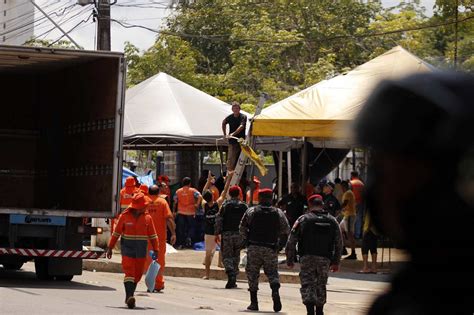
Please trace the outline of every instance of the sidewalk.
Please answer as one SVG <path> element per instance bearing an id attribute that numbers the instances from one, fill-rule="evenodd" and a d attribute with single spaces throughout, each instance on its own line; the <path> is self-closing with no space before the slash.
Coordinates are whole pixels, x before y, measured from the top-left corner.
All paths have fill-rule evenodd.
<path id="1" fill-rule="evenodd" d="M 165 276 L 176 277 L 181 277 L 200 278 L 204 276 L 204 269 L 203 262 L 205 251 L 185 250 L 180 250 L 175 253 L 170 253 L 166 255 L 166 259 Z M 383 251 L 383 267 L 382 264 L 382 248 L 378 248 L 378 262 L 379 274 L 389 274 L 399 267 L 403 262 L 409 260 L 404 252 L 398 249 L 391 248 L 390 250 L 386 248 Z M 113 258 L 109 260 L 104 258 L 92 260 L 83 260 L 83 269 L 90 271 L 122 273 L 121 260 L 121 255 L 114 252 Z M 296 263 L 294 269 L 289 269 L 285 263 L 279 264 L 280 277 L 281 283 L 299 283 L 299 264 Z M 340 273 L 355 273 L 362 268 L 362 256 L 359 248 L 356 248 L 358 260 L 342 260 L 341 264 Z M 217 266 L 218 256 L 216 252 L 211 267 L 210 279 L 227 280 L 224 269 Z M 247 280 L 245 274 L 245 268 L 241 267 L 238 280 Z M 371 278 L 378 275 L 365 274 L 359 276 L 370 281 Z M 279 261 L 285 260 L 285 256 L 280 252 Z M 262 270 L 261 277 L 263 281 L 267 281 Z M 245 255 L 245 250 L 243 250 L 241 256 Z M 390 255 L 390 264 L 389 261 L 389 253 Z"/>

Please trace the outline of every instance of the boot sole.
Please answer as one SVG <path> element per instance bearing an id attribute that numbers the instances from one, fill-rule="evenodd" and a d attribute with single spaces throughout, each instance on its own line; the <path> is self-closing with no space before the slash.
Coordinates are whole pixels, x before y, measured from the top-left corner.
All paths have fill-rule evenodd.
<path id="1" fill-rule="evenodd" d="M 131 309 L 135 308 L 135 304 L 136 302 L 135 297 L 131 296 L 133 297 L 129 297 L 126 302 L 127 305 L 129 309 Z"/>
<path id="2" fill-rule="evenodd" d="M 254 311 L 259 311 L 259 308 L 257 307 L 249 307 L 251 306 L 247 307 L 247 310 Z"/>

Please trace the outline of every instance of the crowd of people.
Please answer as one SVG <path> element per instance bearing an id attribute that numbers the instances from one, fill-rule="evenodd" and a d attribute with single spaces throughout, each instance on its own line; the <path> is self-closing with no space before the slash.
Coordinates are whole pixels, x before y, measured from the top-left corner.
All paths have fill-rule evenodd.
<path id="1" fill-rule="evenodd" d="M 320 283 L 326 283 L 329 270 L 337 271 L 344 248 L 344 239 L 352 252 L 344 259 L 356 259 L 355 246 L 357 213 L 364 210 L 361 197 L 364 185 L 355 171 L 351 175 L 351 180 L 343 181 L 337 179 L 333 182 L 323 180 L 304 196 L 298 183 L 292 183 L 290 193 L 275 201 L 273 189 L 260 187 L 261 183 L 257 176 L 253 176 L 247 191 L 243 191 L 241 185 L 229 186 L 235 171 L 229 171 L 224 178 L 224 186 L 220 190 L 216 185 L 216 175 L 205 169 L 199 183 L 200 189 L 193 188 L 191 177 L 183 178 L 181 187 L 171 197 L 168 176 L 160 176 L 155 186 L 140 185 L 134 177 L 127 178 L 121 194 L 122 215 L 115 220 L 109 248 L 113 248 L 118 238 L 122 236 L 122 254 L 125 274 L 126 300 L 130 306 L 134 306 L 134 288 L 152 260 L 145 250 L 153 250 L 161 267 L 155 283 L 155 293 L 164 290 L 163 272 L 165 265 L 166 241 L 179 249 L 192 248 L 193 244 L 203 241 L 205 249 L 204 262 L 204 279 L 209 279 L 210 267 L 217 248 L 221 247 L 219 260 L 228 277 L 225 289 L 236 288 L 242 249 L 247 247 L 247 260 L 246 271 L 249 282 L 250 300 L 249 310 L 258 310 L 257 292 L 259 272 L 262 266 L 270 282 L 275 310 L 280 310 L 278 271 L 278 253 L 286 247 L 288 267 L 292 268 L 295 262 L 300 262 L 302 270 L 318 267 L 319 278 L 312 277 L 315 273 L 311 271 L 302 277 L 302 300 L 308 307 L 308 314 L 313 314 L 310 309 L 315 309 L 317 314 L 322 314 L 322 308 L 325 302 L 325 284 L 322 288 Z M 365 273 L 376 272 L 376 261 L 377 235 L 367 214 L 364 215 L 362 253 L 365 267 L 359 272 Z M 315 241 L 309 235 L 306 219 L 310 221 L 317 219 L 330 226 L 330 232 L 324 241 L 326 245 L 319 250 L 325 258 L 317 261 L 305 257 L 304 243 L 312 255 L 310 243 Z M 147 246 L 141 245 L 139 253 L 130 249 L 130 243 L 139 242 L 147 243 L 148 237 L 159 239 L 160 246 L 150 241 Z M 131 221 L 142 216 L 147 229 L 139 228 L 132 231 Z M 372 255 L 372 264 L 370 269 L 367 262 L 368 249 Z M 149 229 L 149 220 L 154 225 L 155 233 Z M 297 242 L 301 242 L 300 249 L 296 251 Z M 316 298 L 311 296 L 313 291 L 318 293 Z M 327 233 L 323 230 L 312 233 Z M 133 264 L 141 265 L 137 269 Z"/>
<path id="2" fill-rule="evenodd" d="M 216 248 L 220 243 L 227 280 L 226 289 L 235 289 L 241 249 L 247 248 L 247 261 L 246 270 L 250 295 L 248 310 L 258 310 L 258 280 L 262 266 L 272 290 L 273 310 L 278 313 L 282 308 L 279 292 L 278 253 L 285 249 L 287 266 L 292 269 L 296 261 L 300 263 L 301 296 L 308 314 L 322 315 L 326 299 L 326 288 L 328 273 L 338 271 L 345 241 L 352 251 L 345 259 L 357 259 L 354 240 L 362 238 L 363 273 L 376 273 L 377 237 L 381 233 L 390 237 L 410 253 L 411 258 L 403 270 L 397 272 L 389 289 L 375 301 L 368 314 L 469 314 L 474 310 L 472 299 L 472 270 L 452 270 L 452 264 L 472 259 L 472 251 L 466 251 L 472 243 L 472 234 L 469 228 L 473 218 L 472 201 L 472 175 L 466 165 L 471 166 L 473 160 L 471 126 L 474 113 L 471 106 L 474 81 L 469 77 L 439 73 L 422 75 L 394 82 L 386 82 L 378 88 L 357 120 L 356 131 L 359 141 L 373 150 L 368 186 L 362 182 L 357 172 L 352 172 L 350 180 L 322 181 L 315 186 L 308 184 L 303 194 L 298 184 L 292 183 L 290 193 L 279 200 L 273 200 L 273 190 L 260 187 L 258 179 L 252 178 L 254 195 L 245 193 L 239 185 L 229 187 L 234 171 L 230 168 L 223 189 L 219 189 L 213 174 L 209 171 L 201 191 L 191 187 L 191 178 L 183 178 L 182 186 L 171 200 L 164 181 L 150 188 L 141 186 L 132 178 L 128 178 L 121 193 L 123 212 L 115 222 L 107 254 L 110 259 L 115 242 L 121 237 L 126 304 L 131 308 L 135 307 L 134 292 L 146 266 L 147 247 L 158 257 L 163 255 L 166 227 L 171 231 L 170 242 L 190 247 L 195 226 L 192 222 L 199 210 L 203 208 L 206 250 L 205 261 L 205 279 L 209 279 L 209 268 Z M 464 219 L 454 224 L 445 224 L 442 233 L 432 233 L 432 227 L 439 223 L 440 218 L 448 218 L 450 209 Z M 392 126 L 393 117 L 401 118 L 410 129 L 403 137 Z M 447 183 L 443 196 L 425 199 L 438 188 L 440 182 Z M 402 187 L 400 183 L 407 172 L 415 174 L 417 179 Z M 233 103 L 235 130 L 242 131 L 237 120 L 239 106 Z M 164 281 L 157 278 L 157 291 L 164 289 Z M 432 86 L 439 88 L 438 97 L 431 97 Z M 372 257 L 372 265 L 367 264 L 369 251 Z M 410 109 L 413 115 L 404 115 Z M 168 204 L 173 203 L 173 213 Z M 429 216 L 423 209 L 431 211 Z"/>

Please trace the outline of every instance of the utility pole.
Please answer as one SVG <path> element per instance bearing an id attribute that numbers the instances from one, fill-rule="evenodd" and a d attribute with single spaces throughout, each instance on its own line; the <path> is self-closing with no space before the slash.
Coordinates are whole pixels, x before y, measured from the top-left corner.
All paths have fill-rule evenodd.
<path id="1" fill-rule="evenodd" d="M 110 22 L 111 24 L 110 15 L 110 0 L 97 0 L 96 8 L 97 10 L 97 50 L 101 50 L 110 51 L 111 49 L 111 39 Z"/>

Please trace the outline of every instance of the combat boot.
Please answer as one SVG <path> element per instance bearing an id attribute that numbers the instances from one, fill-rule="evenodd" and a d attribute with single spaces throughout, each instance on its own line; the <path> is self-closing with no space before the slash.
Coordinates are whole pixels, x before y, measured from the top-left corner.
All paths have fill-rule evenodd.
<path id="1" fill-rule="evenodd" d="M 259 309 L 258 304 L 257 291 L 250 291 L 251 304 L 247 307 L 247 310 L 256 311 L 260 310 Z"/>
<path id="2" fill-rule="evenodd" d="M 323 306 L 316 306 L 316 315 L 324 315 L 323 308 Z"/>
<path id="3" fill-rule="evenodd" d="M 126 295 L 125 303 L 127 304 L 128 308 L 133 309 L 135 306 L 135 300 L 134 293 L 136 286 L 136 284 L 131 282 L 126 282 L 124 283 Z"/>
<path id="4" fill-rule="evenodd" d="M 315 315 L 315 305 L 313 304 L 305 304 L 307 311 L 307 315 Z"/>
<path id="5" fill-rule="evenodd" d="M 230 289 L 237 288 L 236 280 L 236 276 L 228 276 L 228 281 L 225 287 L 226 289 Z"/>
<path id="6" fill-rule="evenodd" d="M 273 308 L 274 312 L 279 312 L 282 308 L 281 299 L 280 301 L 279 290 L 280 284 L 275 285 L 271 286 L 272 292 Z"/>

